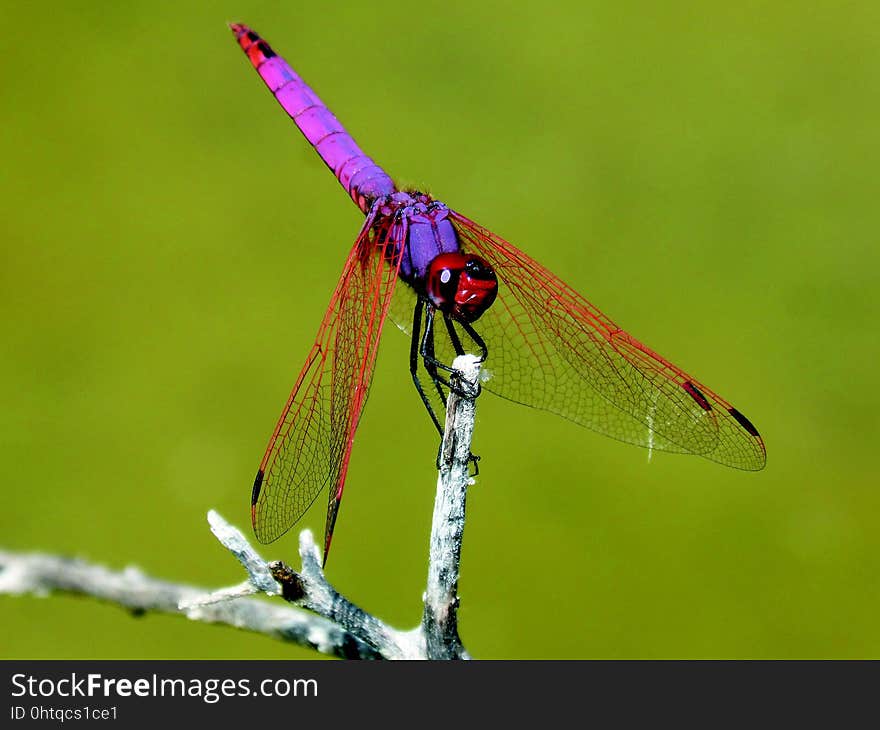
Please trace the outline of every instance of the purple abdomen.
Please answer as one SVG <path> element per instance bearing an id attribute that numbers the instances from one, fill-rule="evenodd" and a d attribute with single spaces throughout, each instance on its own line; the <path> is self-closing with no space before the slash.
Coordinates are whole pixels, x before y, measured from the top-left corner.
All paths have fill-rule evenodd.
<path id="1" fill-rule="evenodd" d="M 366 213 L 375 199 L 392 194 L 397 189 L 392 179 L 370 158 L 362 152 L 353 139 L 315 93 L 269 45 L 245 25 L 231 24 L 231 28 L 242 49 L 278 101 L 296 124 L 362 211 Z"/>

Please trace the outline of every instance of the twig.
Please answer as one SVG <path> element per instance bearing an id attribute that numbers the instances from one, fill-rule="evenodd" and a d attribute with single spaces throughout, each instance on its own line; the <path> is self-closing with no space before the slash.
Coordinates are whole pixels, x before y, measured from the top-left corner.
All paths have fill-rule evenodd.
<path id="1" fill-rule="evenodd" d="M 182 610 L 178 604 L 203 596 L 206 591 L 196 587 L 157 580 L 132 567 L 117 572 L 79 559 L 39 553 L 23 553 L 0 551 L 0 594 L 46 596 L 57 593 L 87 596 L 123 606 L 137 616 L 150 612 L 185 615 L 191 620 L 227 625 L 290 642 L 341 658 L 380 659 L 374 649 L 326 619 L 291 608 L 253 599 L 242 599 Z"/>
<path id="2" fill-rule="evenodd" d="M 440 458 L 439 469 L 430 543 L 429 569 L 422 626 L 425 637 L 427 659 L 457 659 L 468 658 L 457 632 L 458 583 L 461 549 L 464 528 L 467 488 L 473 481 L 469 474 L 471 455 L 470 449 L 475 419 L 475 400 L 479 389 L 480 360 L 472 355 L 462 355 L 454 361 L 456 387 L 451 390 L 447 405 L 446 420 Z"/>
<path id="3" fill-rule="evenodd" d="M 376 650 L 384 659 L 417 659 L 425 657 L 424 646 L 420 630 L 402 631 L 394 629 L 349 601 L 337 592 L 327 581 L 322 570 L 319 550 L 309 530 L 303 530 L 300 534 L 299 552 L 302 564 L 302 571 L 298 573 L 280 561 L 269 564 L 273 576 L 281 585 L 284 598 L 331 621 Z"/>
<path id="4" fill-rule="evenodd" d="M 250 580 L 236 586 L 221 589 L 208 594 L 200 595 L 180 602 L 179 608 L 186 611 L 198 607 L 227 601 L 231 599 L 262 592 L 270 596 L 279 595 L 283 588 L 275 581 L 267 564 L 248 542 L 241 532 L 228 523 L 214 509 L 208 512 L 208 522 L 215 537 L 231 552 L 247 571 Z"/>

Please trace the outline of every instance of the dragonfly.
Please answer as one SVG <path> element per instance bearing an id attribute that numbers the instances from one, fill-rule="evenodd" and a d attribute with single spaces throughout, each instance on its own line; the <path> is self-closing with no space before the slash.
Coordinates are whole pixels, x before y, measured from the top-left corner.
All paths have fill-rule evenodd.
<path id="1" fill-rule="evenodd" d="M 415 388 L 442 438 L 443 426 L 439 418 L 455 356 L 476 349 L 490 376 L 481 387 L 508 400 L 557 415 L 615 439 L 659 451 L 694 454 L 733 468 L 757 471 L 765 466 L 767 449 L 753 422 L 721 396 L 631 336 L 553 273 L 507 241 L 428 194 L 414 189 L 403 189 L 359 147 L 319 97 L 262 38 L 245 24 L 230 24 L 235 39 L 272 94 L 365 216 L 332 295 L 314 342 L 273 431 L 251 491 L 251 518 L 256 537 L 266 545 L 283 535 L 301 518 L 325 487 L 329 487 L 323 559 L 326 564 L 342 498 L 356 431 L 368 396 L 383 327 L 389 317 L 411 336 L 409 368 Z"/>

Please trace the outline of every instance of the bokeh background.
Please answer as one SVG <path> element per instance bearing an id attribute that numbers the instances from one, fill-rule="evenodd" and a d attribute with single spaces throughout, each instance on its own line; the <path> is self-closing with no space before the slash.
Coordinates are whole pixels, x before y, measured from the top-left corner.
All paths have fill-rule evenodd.
<path id="1" fill-rule="evenodd" d="M 213 587 L 238 583 L 242 572 L 208 532 L 204 514 L 212 507 L 250 533 L 248 505 L 254 470 L 315 332 L 361 216 L 262 85 L 224 26 L 230 19 L 250 23 L 314 86 L 366 150 L 404 184 L 419 185 L 545 262 L 628 330 L 727 397 L 755 422 L 768 444 L 769 464 L 761 474 L 737 472 L 696 457 L 653 455 L 488 395 L 479 400 L 475 451 L 482 455 L 480 482 L 470 492 L 460 588 L 462 638 L 475 657 L 877 657 L 880 653 L 880 491 L 878 487 L 878 170 L 880 166 L 880 5 L 873 2 L 758 3 L 640 2 L 431 4 L 251 2 L 78 2 L 4 4 L 0 77 L 0 393 L 1 546 L 81 556 L 117 568 L 135 564 L 156 577 Z M 334 585 L 361 606 L 402 629 L 419 621 L 435 480 L 435 437 L 408 379 L 406 337 L 387 331 L 368 408 L 361 423 L 328 573 Z M 159 616 L 135 617 L 85 598 L 0 598 L 0 657 L 312 658 L 313 653 L 246 633 Z M 269 558 L 296 559 L 296 530 L 262 551 Z M 321 505 L 302 524 L 322 531 Z"/>

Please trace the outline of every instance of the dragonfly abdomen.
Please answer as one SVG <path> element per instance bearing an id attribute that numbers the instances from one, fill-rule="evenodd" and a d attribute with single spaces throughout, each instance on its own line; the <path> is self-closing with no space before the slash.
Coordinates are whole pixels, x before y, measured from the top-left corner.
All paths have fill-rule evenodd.
<path id="1" fill-rule="evenodd" d="M 388 174 L 361 150 L 353 139 L 317 95 L 259 35 L 245 25 L 230 24 L 240 46 L 275 97 L 362 211 L 366 213 L 374 200 L 396 191 L 396 186 Z"/>

